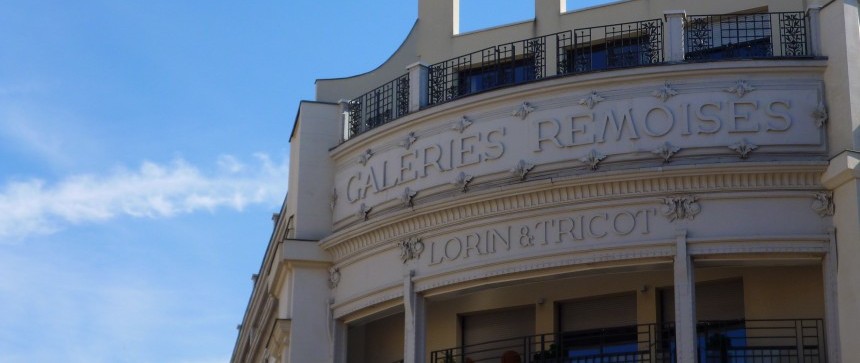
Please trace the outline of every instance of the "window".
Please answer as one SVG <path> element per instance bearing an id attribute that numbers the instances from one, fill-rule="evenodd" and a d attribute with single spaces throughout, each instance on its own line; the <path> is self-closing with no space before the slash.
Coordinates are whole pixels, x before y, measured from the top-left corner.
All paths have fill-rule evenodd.
<path id="1" fill-rule="evenodd" d="M 616 361 L 634 361 L 638 355 L 639 334 L 636 315 L 637 305 L 635 292 L 627 294 L 590 298 L 563 303 L 559 305 L 559 325 L 565 357 L 589 362 Z"/>
<path id="2" fill-rule="evenodd" d="M 488 65 L 462 70 L 458 74 L 458 94 L 463 95 L 475 93 L 506 85 L 522 83 L 536 79 L 535 57 L 527 57 L 518 60 L 512 61 L 493 63 Z"/>

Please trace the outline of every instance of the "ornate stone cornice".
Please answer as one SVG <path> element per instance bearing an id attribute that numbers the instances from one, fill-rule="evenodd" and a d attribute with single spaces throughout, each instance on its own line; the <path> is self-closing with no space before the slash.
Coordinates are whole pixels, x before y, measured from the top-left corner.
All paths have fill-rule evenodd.
<path id="1" fill-rule="evenodd" d="M 591 177 L 581 177 L 558 180 L 548 185 L 543 183 L 540 189 L 523 184 L 520 192 L 500 191 L 473 197 L 467 200 L 448 200 L 444 203 L 425 206 L 435 208 L 397 218 L 381 218 L 372 223 L 357 225 L 339 231 L 322 242 L 322 246 L 338 261 L 389 241 L 395 241 L 409 235 L 422 234 L 455 223 L 530 210 L 600 200 L 627 199 L 639 197 L 663 197 L 668 194 L 675 195 L 739 191 L 758 191 L 762 192 L 791 190 L 806 191 L 821 189 L 820 178 L 824 165 L 794 166 L 785 170 L 756 164 L 744 164 L 745 167 L 724 165 L 710 169 L 696 168 L 682 168 L 674 173 L 664 170 L 660 172 L 640 174 L 634 177 L 628 174 L 608 174 Z"/>

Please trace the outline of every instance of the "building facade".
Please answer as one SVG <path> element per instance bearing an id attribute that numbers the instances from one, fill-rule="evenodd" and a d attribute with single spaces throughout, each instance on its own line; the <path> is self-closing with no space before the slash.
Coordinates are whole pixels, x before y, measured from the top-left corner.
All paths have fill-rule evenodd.
<path id="1" fill-rule="evenodd" d="M 400 48 L 380 68 L 351 78 L 318 80 L 316 100 L 301 102 L 290 142 L 289 193 L 279 214 L 236 341 L 232 362 L 460 362 L 854 362 L 860 356 L 860 168 L 860 17 L 857 0 L 728 0 L 724 1 L 630 0 L 568 12 L 564 0 L 535 0 L 535 19 L 476 32 L 458 32 L 458 0 L 419 0 L 418 20 Z"/>

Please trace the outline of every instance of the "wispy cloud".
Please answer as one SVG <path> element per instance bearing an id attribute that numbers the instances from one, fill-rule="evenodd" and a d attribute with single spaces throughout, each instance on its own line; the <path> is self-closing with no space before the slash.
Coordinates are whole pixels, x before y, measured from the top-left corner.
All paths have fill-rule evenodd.
<path id="1" fill-rule="evenodd" d="M 38 179 L 6 182 L 0 189 L 0 237 L 0 241 L 15 240 L 32 235 L 51 234 L 70 225 L 105 222 L 121 216 L 152 218 L 161 218 L 201 211 L 213 211 L 219 208 L 241 210 L 251 204 L 278 203 L 286 188 L 288 167 L 286 158 L 275 164 L 267 154 L 257 154 L 254 161 L 247 165 L 232 155 L 221 156 L 217 162 L 217 171 L 206 173 L 182 159 L 163 164 L 147 161 L 134 170 L 119 168 L 105 174 L 89 174 L 71 175 L 53 183 Z"/>

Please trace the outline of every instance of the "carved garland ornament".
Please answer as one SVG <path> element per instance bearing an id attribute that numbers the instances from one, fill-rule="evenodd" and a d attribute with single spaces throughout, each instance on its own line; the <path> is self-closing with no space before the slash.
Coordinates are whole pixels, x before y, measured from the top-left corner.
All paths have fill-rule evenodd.
<path id="1" fill-rule="evenodd" d="M 421 254 L 424 250 L 425 247 L 423 243 L 420 238 L 415 237 L 411 237 L 411 238 L 397 243 L 397 245 L 401 250 L 401 260 L 405 263 L 411 260 L 415 260 L 419 259 Z"/>
<path id="2" fill-rule="evenodd" d="M 371 159 L 374 154 L 372 150 L 368 148 L 365 152 L 358 157 L 357 162 L 363 166 L 366 166 L 367 162 Z"/>
<path id="3" fill-rule="evenodd" d="M 468 187 L 474 178 L 473 176 L 463 173 L 465 172 L 460 172 L 456 177 L 452 184 L 459 186 L 461 190 L 461 192 L 465 193 L 468 191 Z"/>
<path id="4" fill-rule="evenodd" d="M 337 287 L 341 279 L 341 274 L 338 267 L 331 267 L 329 270 L 329 284 L 331 288 L 333 288 Z"/>
<path id="5" fill-rule="evenodd" d="M 740 98 L 756 89 L 744 80 L 738 80 L 734 86 L 726 89 L 723 91 L 730 93 L 736 94 Z"/>
<path id="6" fill-rule="evenodd" d="M 697 197 L 690 195 L 679 195 L 661 198 L 662 204 L 661 212 L 670 222 L 672 221 L 684 219 L 693 220 L 697 214 L 701 211 L 701 207 L 697 201 Z"/>
<path id="7" fill-rule="evenodd" d="M 335 209 L 337 203 L 338 197 L 337 189 L 335 188 L 332 193 L 330 197 L 330 200 L 329 205 L 332 211 Z"/>
<path id="8" fill-rule="evenodd" d="M 520 118 L 521 120 L 525 120 L 529 114 L 535 110 L 535 107 L 534 107 L 527 102 L 523 102 L 519 107 L 512 112 L 512 116 L 514 116 Z"/>
<path id="9" fill-rule="evenodd" d="M 820 217 L 833 216 L 835 212 L 835 205 L 833 199 L 833 192 L 821 192 L 814 195 L 815 199 L 812 204 L 812 209 L 818 213 Z"/>
<path id="10" fill-rule="evenodd" d="M 669 163 L 672 156 L 680 151 L 682 148 L 675 146 L 668 142 L 666 142 L 656 149 L 652 151 L 652 153 L 661 157 L 664 161 L 664 163 Z"/>
<path id="11" fill-rule="evenodd" d="M 515 167 L 510 170 L 510 171 L 514 176 L 518 177 L 521 181 L 526 179 L 527 175 L 536 165 L 528 163 L 523 160 L 520 160 Z"/>
<path id="12" fill-rule="evenodd" d="M 655 97 L 660 99 L 664 103 L 670 98 L 674 96 L 678 95 L 678 91 L 677 91 L 671 87 L 667 80 L 664 85 L 664 86 L 652 92 L 651 95 Z"/>
<path id="13" fill-rule="evenodd" d="M 373 207 L 369 207 L 365 204 L 363 202 L 360 206 L 358 211 L 356 215 L 360 219 L 364 221 L 366 221 L 369 219 L 369 215 Z"/>
<path id="14" fill-rule="evenodd" d="M 470 126 L 471 126 L 473 122 L 469 120 L 466 116 L 463 116 L 460 120 L 456 121 L 452 124 L 450 128 L 457 131 L 461 133 L 465 130 Z"/>
<path id="15" fill-rule="evenodd" d="M 825 125 L 829 118 L 828 112 L 826 107 L 822 102 L 813 110 L 812 115 L 817 127 L 821 128 Z"/>
<path id="16" fill-rule="evenodd" d="M 400 199 L 404 207 L 413 207 L 414 205 L 414 198 L 417 194 L 419 192 L 411 190 L 409 187 L 406 187 L 403 192 Z"/>
<path id="17" fill-rule="evenodd" d="M 600 102 L 605 100 L 605 98 L 601 96 L 595 91 L 591 91 L 591 93 L 587 96 L 586 97 L 579 100 L 579 104 L 582 105 L 586 106 L 590 109 L 593 109 L 594 106 Z"/>
<path id="18" fill-rule="evenodd" d="M 738 153 L 741 159 L 746 159 L 752 151 L 758 148 L 758 146 L 749 142 L 744 138 L 740 143 L 734 144 L 727 147 L 731 149 Z"/>
<path id="19" fill-rule="evenodd" d="M 579 159 L 582 162 L 588 165 L 591 170 L 597 170 L 601 161 L 607 157 L 598 151 L 593 148 L 587 155 Z"/>
<path id="20" fill-rule="evenodd" d="M 407 136 L 398 143 L 399 146 L 403 147 L 408 150 L 410 149 L 412 145 L 418 138 L 415 134 L 415 132 L 409 132 Z"/>

